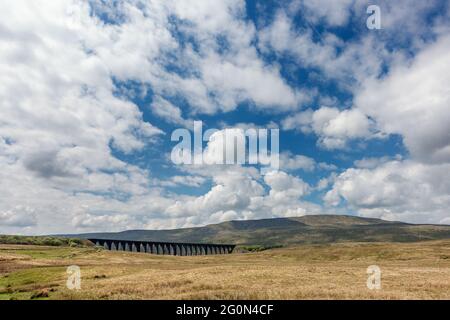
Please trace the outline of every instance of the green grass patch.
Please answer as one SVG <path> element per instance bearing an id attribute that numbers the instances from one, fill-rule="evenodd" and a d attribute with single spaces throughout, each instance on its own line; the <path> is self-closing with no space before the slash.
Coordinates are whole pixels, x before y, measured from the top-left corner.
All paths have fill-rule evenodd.
<path id="1" fill-rule="evenodd" d="M 46 298 L 48 297 L 38 295 L 44 289 L 47 291 L 54 291 L 54 288 L 59 286 L 66 277 L 65 268 L 63 267 L 40 267 L 37 268 L 22 270 L 10 273 L 1 277 L 0 278 L 0 299 L 21 299 L 42 298 Z"/>
<path id="2" fill-rule="evenodd" d="M 70 259 L 74 258 L 78 256 L 89 254 L 97 251 L 96 249 L 86 248 L 75 249 L 69 248 L 53 248 L 49 249 L 29 248 L 31 249 L 11 250 L 5 250 L 6 252 L 17 253 L 28 256 L 34 259 Z"/>

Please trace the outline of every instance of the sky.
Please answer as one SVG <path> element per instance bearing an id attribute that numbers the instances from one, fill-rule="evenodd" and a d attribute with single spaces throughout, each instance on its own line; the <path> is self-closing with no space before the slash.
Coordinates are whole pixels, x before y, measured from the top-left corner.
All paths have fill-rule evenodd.
<path id="1" fill-rule="evenodd" d="M 225 221 L 320 214 L 345 214 L 416 223 L 450 224 L 450 6 L 448 1 L 385 1 L 343 0 L 245 1 L 239 0 L 205 1 L 4 0 L 0 5 L 0 233 L 29 234 L 71 233 L 136 229 L 162 229 L 198 226 Z M 193 121 L 202 121 L 204 129 L 249 128 L 279 129 L 280 169 L 263 173 L 256 165 L 176 165 L 171 160 L 171 152 L 177 142 L 171 141 L 172 131 L 182 128 L 193 130 Z M 368 29 L 367 20 L 373 13 L 366 8 L 375 4 L 380 10 L 380 29 Z"/>

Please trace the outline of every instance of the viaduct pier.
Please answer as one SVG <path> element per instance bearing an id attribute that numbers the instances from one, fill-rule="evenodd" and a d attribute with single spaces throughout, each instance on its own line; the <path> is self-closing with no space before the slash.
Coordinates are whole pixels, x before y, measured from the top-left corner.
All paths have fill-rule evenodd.
<path id="1" fill-rule="evenodd" d="M 231 254 L 236 245 L 224 244 L 211 244 L 189 243 L 158 242 L 148 241 L 117 240 L 101 239 L 87 239 L 97 246 L 101 246 L 108 250 L 138 252 L 162 255 L 190 256 L 197 255 Z"/>

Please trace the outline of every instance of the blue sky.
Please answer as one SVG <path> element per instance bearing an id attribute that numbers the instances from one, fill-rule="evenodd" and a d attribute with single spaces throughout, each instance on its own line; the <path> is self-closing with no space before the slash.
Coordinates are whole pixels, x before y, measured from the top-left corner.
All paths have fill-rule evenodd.
<path id="1" fill-rule="evenodd" d="M 166 1 L 61 1 L 21 2 L 0 5 L 1 82 L 0 133 L 0 232 L 31 234 L 187 227 L 237 219 L 250 219 L 317 214 L 346 214 L 422 223 L 450 223 L 448 208 L 450 203 L 450 95 L 448 89 L 450 70 L 450 9 L 447 1 L 380 1 L 376 3 L 356 0 L 330 1 L 194 1 L 189 3 Z M 177 143 L 170 140 L 171 133 L 178 128 L 192 129 L 194 120 L 203 122 L 205 128 L 278 128 L 280 132 L 280 171 L 264 174 L 253 166 L 180 166 L 170 162 L 170 152 Z M 380 7 L 381 29 L 370 29 L 366 26 L 368 5 Z"/>

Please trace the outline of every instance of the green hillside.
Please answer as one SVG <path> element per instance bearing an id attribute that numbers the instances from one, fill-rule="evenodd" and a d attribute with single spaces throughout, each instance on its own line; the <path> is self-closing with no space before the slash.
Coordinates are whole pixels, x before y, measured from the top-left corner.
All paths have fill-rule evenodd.
<path id="1" fill-rule="evenodd" d="M 392 222 L 376 219 L 337 215 L 312 215 L 300 217 L 264 219 L 258 220 L 232 221 L 200 227 L 169 230 L 132 230 L 114 233 L 97 233 L 70 235 L 71 237 L 86 238 L 96 238 L 130 240 L 180 242 L 209 243 L 228 243 L 242 245 L 284 246 L 288 245 L 310 243 L 355 242 L 411 242 L 425 240 L 450 239 L 450 226 L 440 225 L 418 225 L 399 222 Z"/>

